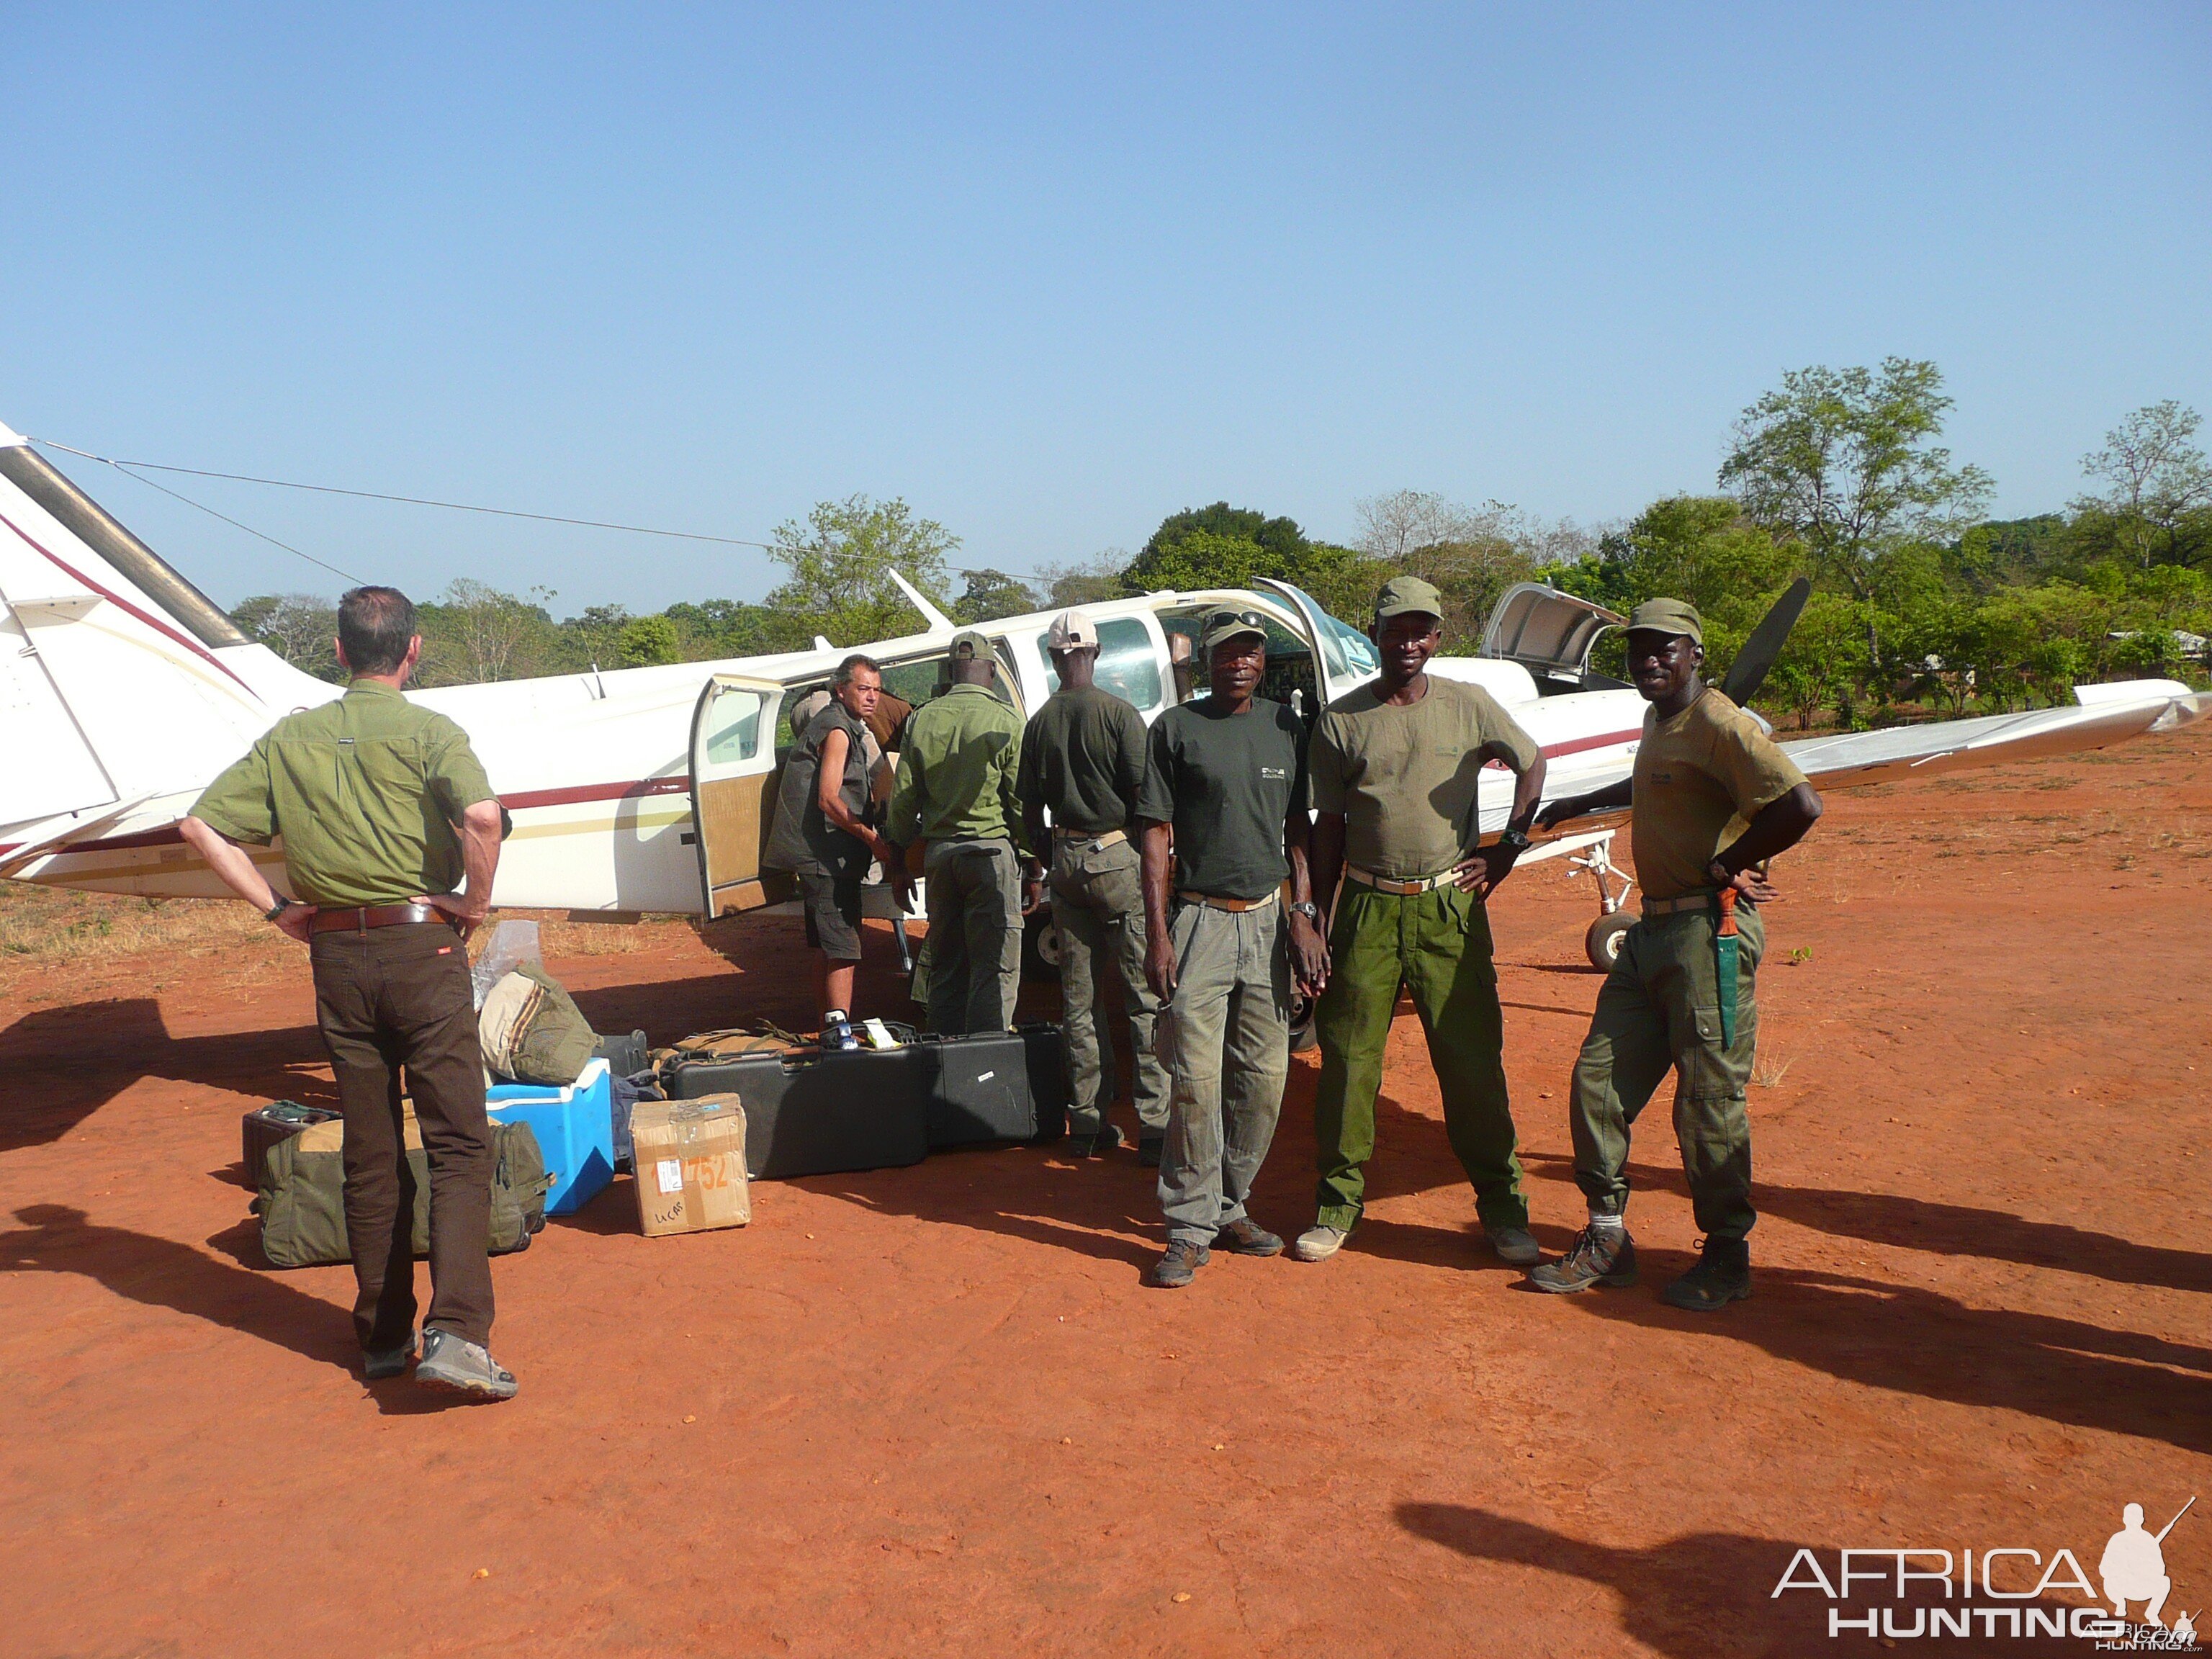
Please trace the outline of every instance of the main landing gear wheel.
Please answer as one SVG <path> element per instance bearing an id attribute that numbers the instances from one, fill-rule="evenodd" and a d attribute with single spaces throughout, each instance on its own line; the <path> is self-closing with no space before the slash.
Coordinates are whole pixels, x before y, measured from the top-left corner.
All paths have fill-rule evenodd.
<path id="1" fill-rule="evenodd" d="M 1634 923 L 1634 916 L 1624 910 L 1598 917 L 1591 925 L 1585 934 L 1585 948 L 1589 961 L 1598 971 L 1609 973 L 1619 956 L 1622 938 Z"/>
<path id="2" fill-rule="evenodd" d="M 1023 955 L 1023 972 L 1024 979 L 1056 980 L 1060 977 L 1062 943 L 1048 903 L 1025 919 Z"/>

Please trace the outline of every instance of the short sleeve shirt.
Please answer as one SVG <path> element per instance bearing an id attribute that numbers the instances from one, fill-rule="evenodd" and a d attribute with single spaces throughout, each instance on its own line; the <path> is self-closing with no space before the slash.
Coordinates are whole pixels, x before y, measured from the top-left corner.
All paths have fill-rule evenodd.
<path id="1" fill-rule="evenodd" d="M 1736 838 L 1756 812 L 1807 781 L 1802 772 L 1751 717 L 1717 689 L 1708 689 L 1688 708 L 1662 722 L 1656 709 L 1648 710 L 1633 765 L 1632 842 L 1638 880 L 1648 898 L 1668 899 L 1713 885 L 1707 867 L 1715 855 Z"/>
<path id="2" fill-rule="evenodd" d="M 343 696 L 328 703 L 286 716 L 209 786 L 191 813 L 236 842 L 265 845 L 281 838 L 290 886 L 300 899 L 329 908 L 388 904 L 456 890 L 465 875 L 456 824 L 467 807 L 496 798 L 465 732 L 452 719 L 411 702 L 398 690 L 373 682 L 356 681 Z"/>
<path id="3" fill-rule="evenodd" d="M 1346 817 L 1345 856 L 1350 864 L 1375 874 L 1407 880 L 1439 873 L 1458 861 L 1478 840 L 1477 781 L 1490 758 L 1509 758 L 1516 771 L 1526 771 L 1540 757 L 1540 748 L 1486 689 L 1431 675 L 1421 699 L 1402 708 L 1384 701 L 1374 683 L 1358 688 L 1334 702 L 1316 725 L 1309 760 L 1315 810 Z"/>
<path id="4" fill-rule="evenodd" d="M 1050 697 L 1029 722 L 1024 736 L 1018 789 L 1025 811 L 1040 806 L 1048 810 L 1054 827 L 1094 836 L 1127 829 L 1133 820 L 1146 766 L 1146 733 L 1141 717 L 1129 702 L 1094 685 L 1063 689 Z"/>
<path id="5" fill-rule="evenodd" d="M 829 822 L 820 805 L 818 781 L 823 747 L 831 732 L 842 732 L 848 738 L 840 796 L 854 817 L 865 822 L 870 807 L 869 730 L 835 697 L 810 720 L 785 764 L 773 833 L 762 862 L 770 868 L 865 875 L 872 858 L 864 842 Z"/>
<path id="6" fill-rule="evenodd" d="M 1274 891 L 1288 876 L 1283 830 L 1293 802 L 1303 805 L 1306 793 L 1304 731 L 1297 716 L 1285 705 L 1256 697 L 1244 714 L 1231 715 L 1211 696 L 1165 711 L 1152 726 L 1146 779 L 1136 805 L 1139 818 L 1172 824 L 1177 864 L 1176 887 L 1221 898 L 1253 901 Z"/>

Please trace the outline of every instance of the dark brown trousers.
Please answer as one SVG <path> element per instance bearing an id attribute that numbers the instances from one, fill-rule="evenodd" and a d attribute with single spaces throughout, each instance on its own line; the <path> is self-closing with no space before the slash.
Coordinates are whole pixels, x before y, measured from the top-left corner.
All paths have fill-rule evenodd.
<path id="1" fill-rule="evenodd" d="M 410 1340 L 416 1310 L 411 1237 L 416 1182 L 404 1151 L 402 1095 L 411 1095 L 429 1169 L 429 1263 L 434 1295 L 424 1326 L 486 1345 L 495 1309 L 488 1255 L 489 1200 L 494 1162 L 467 954 L 461 939 L 450 927 L 433 923 L 318 934 L 310 942 L 319 1024 L 333 1065 L 343 1117 L 346 1223 L 357 1289 L 353 1317 L 363 1351 L 389 1352 Z"/>

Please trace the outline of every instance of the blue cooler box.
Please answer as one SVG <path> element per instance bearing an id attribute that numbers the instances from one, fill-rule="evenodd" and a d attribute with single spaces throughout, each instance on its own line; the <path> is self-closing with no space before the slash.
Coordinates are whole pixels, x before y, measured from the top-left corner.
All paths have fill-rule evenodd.
<path id="1" fill-rule="evenodd" d="M 525 1084 L 498 1084 L 487 1090 L 487 1110 L 495 1122 L 528 1124 L 537 1139 L 547 1172 L 554 1178 L 545 1206 L 548 1215 L 572 1214 L 611 1182 L 613 1173 L 611 1070 L 605 1057 L 595 1057 L 588 1062 L 574 1084 L 563 1089 Z"/>

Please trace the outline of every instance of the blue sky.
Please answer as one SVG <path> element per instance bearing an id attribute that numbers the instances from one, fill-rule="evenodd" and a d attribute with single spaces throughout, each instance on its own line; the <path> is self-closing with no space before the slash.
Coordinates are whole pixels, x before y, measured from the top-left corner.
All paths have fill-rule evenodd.
<path id="1" fill-rule="evenodd" d="M 1357 498 L 1406 485 L 1588 522 L 1627 516 L 1657 494 L 1710 488 L 1734 417 L 1789 367 L 1932 357 L 1957 398 L 1951 446 L 1996 475 L 2000 512 L 2052 507 L 2080 488 L 2079 458 L 2128 410 L 2169 396 L 2212 411 L 2212 6 L 1213 8 L 34 8 L 13 15 L 0 71 L 0 422 L 106 454 L 757 538 L 825 495 L 897 494 L 963 538 L 957 562 L 1019 569 L 1140 543 L 1165 513 L 1224 497 L 1349 538 Z M 759 555 L 171 479 L 204 501 L 347 568 L 428 594 L 454 575 L 556 591 L 553 610 L 763 592 L 775 574 Z M 91 463 L 59 457 L 71 473 L 221 601 L 272 590 L 334 591 L 336 580 Z"/>

